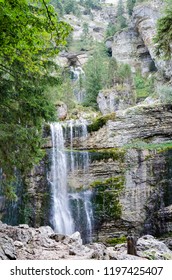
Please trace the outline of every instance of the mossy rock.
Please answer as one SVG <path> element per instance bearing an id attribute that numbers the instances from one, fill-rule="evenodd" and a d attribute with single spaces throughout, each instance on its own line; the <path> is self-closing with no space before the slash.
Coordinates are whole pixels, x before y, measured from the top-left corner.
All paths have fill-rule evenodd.
<path id="1" fill-rule="evenodd" d="M 87 128 L 89 133 L 97 131 L 105 125 L 106 125 L 107 121 L 112 120 L 114 121 L 116 117 L 116 114 L 114 113 L 110 113 L 112 114 L 108 114 L 104 116 L 99 117 L 94 120 L 93 121 L 91 124 L 89 124 Z"/>
<path id="2" fill-rule="evenodd" d="M 96 226 L 100 226 L 103 222 L 110 221 L 115 219 L 119 219 L 121 216 L 122 211 L 122 207 L 119 200 L 119 196 L 122 191 L 124 187 L 124 177 L 122 176 L 118 176 L 116 177 L 108 178 L 107 180 L 103 181 L 97 181 L 93 182 L 90 186 L 92 188 L 93 194 L 92 198 L 93 212 L 95 219 Z"/>
<path id="3" fill-rule="evenodd" d="M 122 161 L 123 163 L 126 151 L 127 150 L 120 148 L 110 148 L 106 149 L 94 150 L 89 150 L 90 158 L 92 162 L 95 161 L 99 161 L 103 160 L 106 161 L 110 159 L 114 160 L 112 161 L 120 160 L 121 163 Z"/>

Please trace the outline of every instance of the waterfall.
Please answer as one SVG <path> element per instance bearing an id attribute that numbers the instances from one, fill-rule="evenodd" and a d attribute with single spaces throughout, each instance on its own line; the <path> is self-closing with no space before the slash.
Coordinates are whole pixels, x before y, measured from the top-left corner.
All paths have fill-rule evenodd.
<path id="1" fill-rule="evenodd" d="M 52 153 L 51 177 L 50 182 L 51 182 L 52 190 L 53 205 L 52 210 L 52 223 L 56 232 L 63 234 L 72 234 L 74 231 L 73 220 L 70 211 L 69 206 L 69 202 L 67 188 L 67 172 L 66 159 L 64 149 L 64 144 L 63 131 L 62 127 L 59 123 L 51 124 L 51 131 L 53 148 Z"/>
<path id="2" fill-rule="evenodd" d="M 56 232 L 63 234 L 71 234 L 75 231 L 80 231 L 82 238 L 85 243 L 91 242 L 92 238 L 93 224 L 93 218 L 91 198 L 92 194 L 90 190 L 83 190 L 79 192 L 73 189 L 68 192 L 68 174 L 75 176 L 79 169 L 81 171 L 86 175 L 89 169 L 89 156 L 87 151 L 74 151 L 73 146 L 76 138 L 80 138 L 85 139 L 87 136 L 87 121 L 83 119 L 72 120 L 62 123 L 51 123 L 52 149 L 51 171 L 49 180 L 51 184 L 52 194 L 52 224 Z M 70 151 L 65 151 L 64 142 L 66 142 L 70 148 Z"/>
<path id="3" fill-rule="evenodd" d="M 68 143 L 69 141 L 70 147 L 70 155 L 68 159 L 68 171 L 74 173 L 74 171 L 81 167 L 81 165 L 85 172 L 87 172 L 89 167 L 89 155 L 87 151 L 79 151 L 75 152 L 73 146 L 74 139 L 78 138 L 82 138 L 84 140 L 87 136 L 88 135 L 87 128 L 87 122 L 86 120 L 81 118 L 82 119 L 74 120 L 70 120 L 66 122 L 65 129 L 65 138 Z"/>
<path id="4" fill-rule="evenodd" d="M 74 86 L 75 84 L 74 90 L 74 94 L 76 98 L 78 103 L 82 103 L 84 99 L 85 95 L 85 91 L 83 86 L 83 82 L 85 78 L 85 73 L 82 68 L 83 67 L 75 67 L 71 66 L 70 69 L 71 77 L 71 81 L 72 79 Z"/>
<path id="5" fill-rule="evenodd" d="M 70 193 L 70 198 L 72 206 L 73 204 L 72 210 L 73 212 L 73 216 L 75 216 L 75 222 L 74 220 L 75 226 L 75 228 L 80 232 L 84 243 L 89 243 L 92 241 L 93 225 L 93 220 L 94 222 L 93 215 L 91 199 L 92 193 L 90 190 L 84 190 L 86 191 Z"/>

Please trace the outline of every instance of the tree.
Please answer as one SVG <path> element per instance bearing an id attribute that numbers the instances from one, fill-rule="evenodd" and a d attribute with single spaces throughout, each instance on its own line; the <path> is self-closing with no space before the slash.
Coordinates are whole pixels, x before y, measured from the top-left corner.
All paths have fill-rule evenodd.
<path id="1" fill-rule="evenodd" d="M 136 1 L 137 0 L 127 0 L 127 4 L 128 14 L 131 15 L 132 15 L 133 9 L 135 5 Z"/>
<path id="2" fill-rule="evenodd" d="M 106 34 L 106 38 L 113 36 L 114 36 L 117 31 L 117 27 L 115 26 L 116 25 L 110 22 L 107 27 L 106 32 L 105 36 Z"/>
<path id="3" fill-rule="evenodd" d="M 120 81 L 123 85 L 124 82 L 130 83 L 129 82 L 131 79 L 132 74 L 130 65 L 128 64 L 121 64 L 117 72 L 117 75 L 120 80 Z"/>
<path id="4" fill-rule="evenodd" d="M 112 87 L 114 86 L 115 80 L 117 73 L 118 65 L 117 60 L 113 57 L 111 57 L 109 61 L 108 67 L 107 78 L 107 87 Z"/>
<path id="5" fill-rule="evenodd" d="M 91 107 L 97 108 L 97 96 L 99 92 L 106 84 L 107 77 L 108 59 L 106 56 L 104 49 L 101 48 L 101 46 L 97 46 L 91 58 L 89 58 L 87 63 L 85 67 L 85 82 L 86 96 L 85 100 L 84 105 L 89 106 L 93 106 Z"/>
<path id="6" fill-rule="evenodd" d="M 49 0 L 42 0 L 38 1 L 30 0 L 0 0 L 0 75 L 0 167 L 3 171 L 3 182 L 6 191 L 9 185 L 15 178 L 15 169 L 23 176 L 31 169 L 33 165 L 39 162 L 43 155 L 41 148 L 42 140 L 43 124 L 47 121 L 51 121 L 55 120 L 55 108 L 50 99 L 45 93 L 45 88 L 47 84 L 60 83 L 60 78 L 58 74 L 56 78 L 50 74 L 54 71 L 58 71 L 50 58 L 58 53 L 61 46 L 65 43 L 65 39 L 71 29 L 68 24 L 59 20 L 52 6 L 48 4 Z"/>
<path id="7" fill-rule="evenodd" d="M 121 0 L 118 1 L 117 10 L 117 21 L 118 29 L 120 30 L 126 27 L 127 27 L 126 20 L 126 18 L 124 16 L 124 8 L 123 1 Z"/>
<path id="8" fill-rule="evenodd" d="M 51 0 L 50 2 L 55 8 L 59 15 L 62 16 L 64 15 L 64 10 L 62 2 L 59 0 Z"/>
<path id="9" fill-rule="evenodd" d="M 157 45 L 156 46 L 156 53 L 158 56 L 162 55 L 166 58 L 169 59 L 171 58 L 172 48 L 172 3 L 171 1 L 167 1 L 168 6 L 167 4 L 165 11 L 165 15 L 158 20 L 157 25 L 157 32 L 154 40 Z"/>
<path id="10" fill-rule="evenodd" d="M 124 13 L 124 8 L 123 1 L 121 0 L 118 1 L 117 10 L 117 17 L 119 17 L 123 15 Z"/>

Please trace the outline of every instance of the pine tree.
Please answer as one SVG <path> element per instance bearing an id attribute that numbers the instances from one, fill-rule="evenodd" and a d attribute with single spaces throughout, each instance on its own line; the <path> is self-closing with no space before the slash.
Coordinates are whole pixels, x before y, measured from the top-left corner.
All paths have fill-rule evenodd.
<path id="1" fill-rule="evenodd" d="M 136 1 L 137 0 L 127 0 L 127 4 L 128 14 L 131 15 L 132 15 L 133 9 L 135 5 Z"/>
<path id="2" fill-rule="evenodd" d="M 170 59 L 172 55 L 172 4 L 171 0 L 167 2 L 169 3 L 168 4 L 165 10 L 165 15 L 158 20 L 157 27 L 157 32 L 156 36 L 154 40 L 157 45 L 156 46 L 156 53 L 159 57 L 159 55 L 163 55 L 165 58 Z"/>
<path id="3" fill-rule="evenodd" d="M 119 26 L 119 30 L 120 30 L 126 27 L 127 26 L 126 19 L 124 16 L 124 8 L 123 1 L 121 0 L 119 0 L 117 8 L 117 23 Z"/>

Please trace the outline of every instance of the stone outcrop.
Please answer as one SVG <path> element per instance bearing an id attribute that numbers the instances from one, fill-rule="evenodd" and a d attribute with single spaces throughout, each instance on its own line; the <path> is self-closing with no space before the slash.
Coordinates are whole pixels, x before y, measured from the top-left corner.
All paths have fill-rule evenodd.
<path id="1" fill-rule="evenodd" d="M 119 259 L 150 259 L 154 256 L 154 259 L 172 259 L 172 253 L 165 244 L 155 239 L 151 236 L 145 236 L 139 239 L 137 243 L 138 256 L 127 255 L 126 244 L 118 245 L 114 247 L 106 247 L 105 245 L 98 243 L 83 245 L 80 235 L 77 231 L 72 236 L 66 236 L 57 234 L 49 227 L 30 228 L 28 225 L 20 225 L 16 227 L 8 226 L 0 222 L 0 260 L 47 260 L 70 259 L 102 259 L 100 260 Z"/>
<path id="2" fill-rule="evenodd" d="M 150 142 L 161 142 L 170 140 L 172 136 L 171 126 L 172 116 L 172 106 L 159 104 L 155 106 L 140 105 L 121 111 L 117 112 L 115 121 L 108 121 L 107 124 L 102 127 L 97 131 L 91 132 L 85 141 L 79 141 L 73 142 L 73 146 L 77 148 L 98 149 L 121 147 L 134 141 L 135 140 L 146 140 Z"/>
<path id="3" fill-rule="evenodd" d="M 68 111 L 67 106 L 65 103 L 62 102 L 56 106 L 57 108 L 57 116 L 59 120 L 65 120 L 67 116 Z"/>
<path id="4" fill-rule="evenodd" d="M 153 0 L 145 3 L 141 3 L 135 7 L 133 13 L 131 21 L 129 24 L 129 28 L 116 34 L 114 37 L 114 41 L 112 45 L 112 56 L 124 63 L 127 63 L 131 65 L 134 73 L 137 69 L 141 69 L 142 74 L 148 73 L 153 70 L 151 68 L 157 69 L 161 72 L 163 72 L 166 77 L 170 79 L 172 75 L 172 61 L 165 61 L 161 59 L 156 57 L 155 52 L 155 45 L 153 39 L 156 33 L 156 25 L 157 21 L 163 14 L 163 5 L 162 1 Z"/>
<path id="5" fill-rule="evenodd" d="M 115 87 L 107 90 L 103 90 L 99 92 L 97 99 L 97 101 L 99 109 L 103 115 L 109 114 L 117 111 L 118 110 L 123 110 L 134 105 L 135 103 L 135 95 L 133 87 L 128 83 L 129 84 L 125 84 L 118 87 L 118 86 Z"/>

